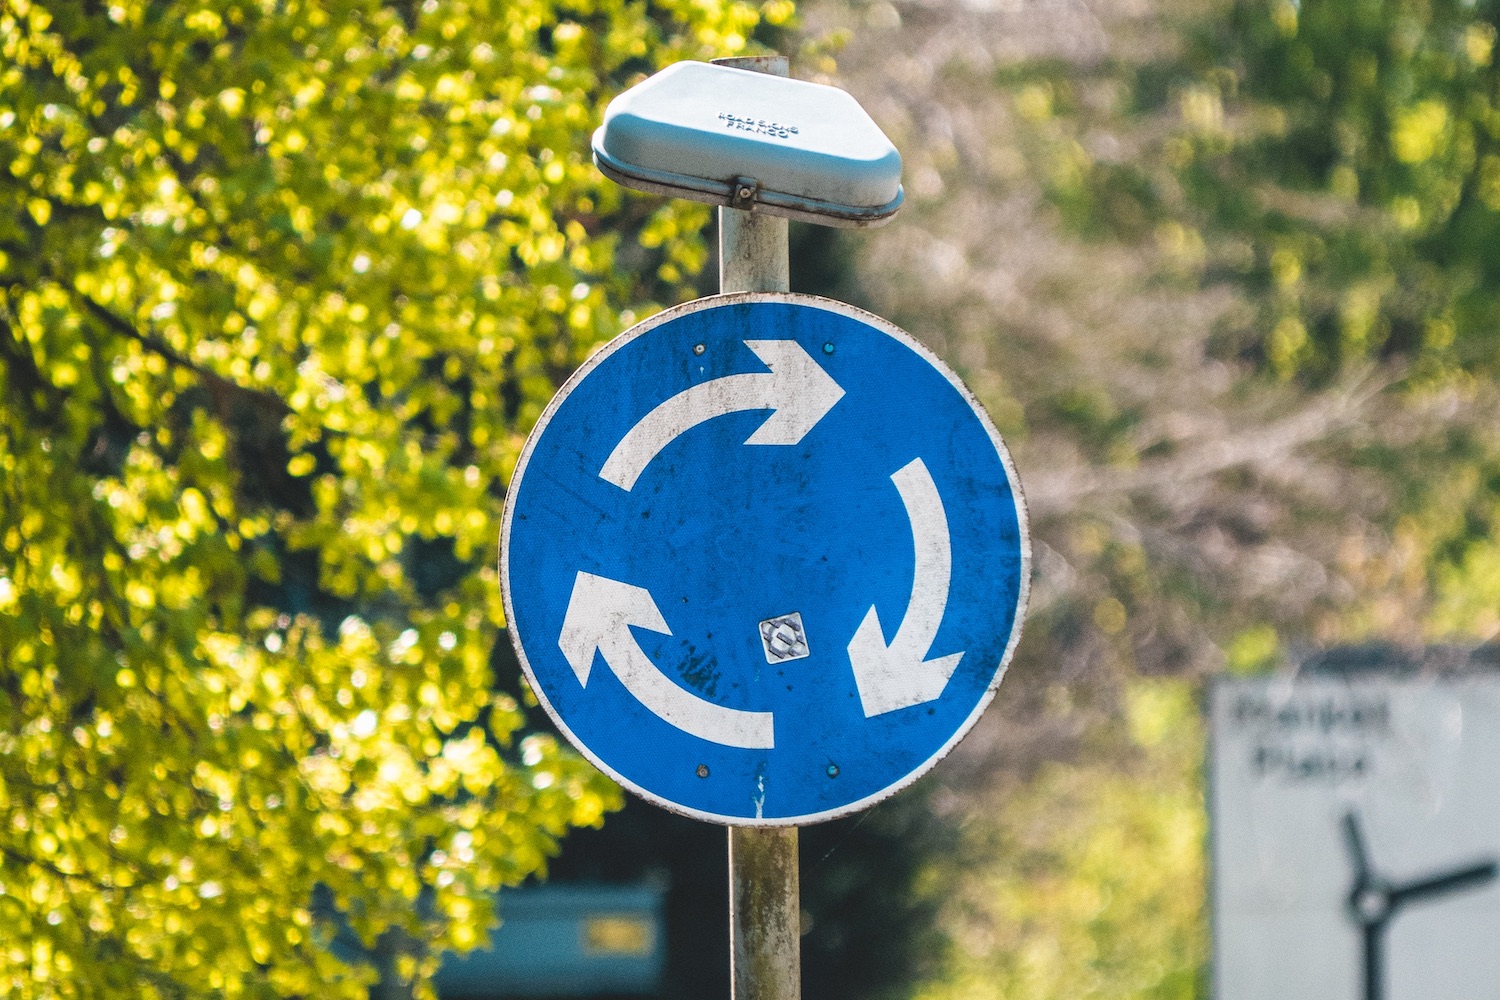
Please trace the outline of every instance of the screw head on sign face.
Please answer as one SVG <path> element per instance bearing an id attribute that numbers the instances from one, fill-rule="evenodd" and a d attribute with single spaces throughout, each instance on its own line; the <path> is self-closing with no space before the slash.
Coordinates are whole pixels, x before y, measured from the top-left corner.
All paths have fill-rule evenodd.
<path id="1" fill-rule="evenodd" d="M 738 188 L 737 197 L 742 200 L 748 200 L 754 194 L 753 189 L 747 186 L 742 186 Z"/>
<path id="2" fill-rule="evenodd" d="M 696 355 L 701 355 L 705 353 L 706 349 L 706 345 L 701 343 L 694 345 L 693 352 Z"/>
<path id="3" fill-rule="evenodd" d="M 838 776 L 840 772 L 839 768 L 836 764 L 830 763 L 827 767 L 826 772 L 830 778 L 834 778 Z"/>
<path id="4" fill-rule="evenodd" d="M 708 777 L 710 772 L 708 766 L 705 764 L 699 764 L 696 769 L 697 777 L 704 778 Z"/>

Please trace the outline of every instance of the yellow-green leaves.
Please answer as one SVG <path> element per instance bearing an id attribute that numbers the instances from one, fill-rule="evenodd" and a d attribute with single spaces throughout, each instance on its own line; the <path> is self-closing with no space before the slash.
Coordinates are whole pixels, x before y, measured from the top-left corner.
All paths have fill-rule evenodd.
<path id="1" fill-rule="evenodd" d="M 1449 126 L 1449 113 L 1445 103 L 1429 98 L 1399 111 L 1391 135 L 1392 150 L 1399 161 L 1409 164 L 1420 164 L 1434 157 L 1446 145 Z"/>
<path id="2" fill-rule="evenodd" d="M 1184 1000 L 1201 995 L 1198 980 L 1208 947 L 1202 902 L 1205 884 L 1203 803 L 1198 778 L 1204 736 L 1191 688 L 1181 681 L 1137 680 L 1124 693 L 1131 754 L 1121 759 L 1046 764 L 1018 788 L 985 803 L 985 821 L 966 824 L 956 853 L 930 861 L 922 880 L 930 897 L 941 902 L 939 922 L 950 941 L 934 979 L 917 992 L 921 1000 L 1025 1000 L 1062 997 L 1098 1000 L 1150 997 Z"/>
<path id="3" fill-rule="evenodd" d="M 490 915 L 483 893 L 538 872 L 569 826 L 598 823 L 620 793 L 554 740 L 524 734 L 525 715 L 490 667 L 503 618 L 493 566 L 502 494 L 527 429 L 559 381 L 625 320 L 683 296 L 704 259 L 702 209 L 653 206 L 606 184 L 590 164 L 587 139 L 610 95 L 667 61 L 729 54 L 746 45 L 763 12 L 749 3 L 577 3 L 198 0 L 12 3 L 0 7 L 0 928 L 0 992 L 10 996 L 363 996 L 375 967 L 344 964 L 329 947 L 336 907 L 362 941 L 412 977 L 432 971 L 439 950 L 476 944 Z M 393 927 L 423 946 L 395 961 Z M 777 0 L 763 17 L 784 24 L 791 7 Z"/>
<path id="4" fill-rule="evenodd" d="M 1203 250 L 1186 258 L 1166 239 L 1170 271 L 1236 290 L 1255 306 L 1255 316 L 1226 324 L 1217 344 L 1221 358 L 1251 361 L 1280 378 L 1319 384 L 1354 366 L 1396 357 L 1438 377 L 1497 366 L 1491 317 L 1500 298 L 1489 249 L 1495 239 L 1500 177 L 1494 145 L 1498 122 L 1493 22 L 1472 7 L 1405 0 L 1365 7 L 1331 0 L 1237 0 L 1211 11 L 1192 29 L 1186 58 L 1169 57 L 1116 76 L 1123 98 L 1101 101 L 1051 64 L 1010 70 L 1023 139 L 1034 144 L 1052 196 L 1075 224 L 1093 232 L 1109 231 L 1136 241 L 1148 224 L 1161 236 L 1186 228 L 1203 235 Z M 1096 155 L 1087 137 L 1132 127 L 1131 119 L 1161 136 L 1124 159 Z M 1349 337 L 1344 296 L 1352 288 L 1361 295 L 1359 332 Z M 1435 313 L 1448 313 L 1446 343 L 1419 334 Z M 1283 263 L 1288 250 L 1298 255 L 1298 280 L 1289 283 Z"/>

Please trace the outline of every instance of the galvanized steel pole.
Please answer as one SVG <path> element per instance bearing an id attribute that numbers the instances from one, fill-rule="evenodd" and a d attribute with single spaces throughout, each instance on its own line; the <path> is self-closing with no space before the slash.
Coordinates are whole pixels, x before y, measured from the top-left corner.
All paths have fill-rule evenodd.
<path id="1" fill-rule="evenodd" d="M 729 855 L 731 974 L 732 1000 L 800 1000 L 800 901 L 797 827 L 729 827 Z M 789 291 L 788 220 L 738 208 L 720 208 L 720 291 Z M 790 74 L 785 56 L 758 56 L 713 60 L 720 64 L 784 77 Z M 757 181 L 753 178 L 740 178 L 735 201 L 753 205 Z"/>
<path id="2" fill-rule="evenodd" d="M 800 902 L 798 860 L 798 829 L 794 827 L 729 827 L 731 986 L 733 1000 L 800 1000 Z"/>

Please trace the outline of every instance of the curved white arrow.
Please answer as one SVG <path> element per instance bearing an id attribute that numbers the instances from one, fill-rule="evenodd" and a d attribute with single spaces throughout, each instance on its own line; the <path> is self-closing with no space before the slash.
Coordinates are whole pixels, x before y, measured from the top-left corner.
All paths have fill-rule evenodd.
<path id="1" fill-rule="evenodd" d="M 734 374 L 704 382 L 670 397 L 645 415 L 619 442 L 602 467 L 599 477 L 629 492 L 650 462 L 675 438 L 700 423 L 735 411 L 769 409 L 774 411 L 744 443 L 754 445 L 796 445 L 842 397 L 845 391 L 799 344 L 790 340 L 755 340 L 743 342 L 769 367 L 770 372 Z"/>
<path id="2" fill-rule="evenodd" d="M 915 565 L 912 595 L 894 639 L 887 645 L 876 608 L 871 607 L 847 647 L 864 713 L 867 718 L 938 699 L 964 653 L 960 652 L 930 660 L 925 659 L 935 638 L 946 609 L 951 575 L 951 543 L 946 515 L 934 481 L 920 457 L 890 476 L 902 497 L 911 525 L 915 551 Z"/>
<path id="3" fill-rule="evenodd" d="M 724 745 L 752 749 L 774 748 L 773 715 L 769 712 L 755 712 L 732 709 L 705 700 L 680 687 L 659 670 L 643 652 L 630 631 L 631 625 L 668 635 L 672 634 L 648 590 L 584 572 L 577 573 L 558 644 L 582 685 L 587 686 L 596 652 L 601 653 L 624 687 L 649 710 L 669 724 L 699 738 Z"/>

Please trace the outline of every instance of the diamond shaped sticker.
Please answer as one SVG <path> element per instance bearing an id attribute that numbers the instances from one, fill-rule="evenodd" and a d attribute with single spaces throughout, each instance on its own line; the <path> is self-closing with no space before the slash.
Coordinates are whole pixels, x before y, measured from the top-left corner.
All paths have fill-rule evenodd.
<path id="1" fill-rule="evenodd" d="M 809 656 L 810 652 L 800 613 L 793 613 L 759 622 L 759 629 L 767 662 L 773 664 Z"/>

